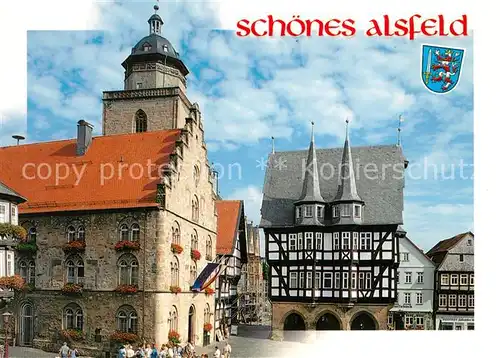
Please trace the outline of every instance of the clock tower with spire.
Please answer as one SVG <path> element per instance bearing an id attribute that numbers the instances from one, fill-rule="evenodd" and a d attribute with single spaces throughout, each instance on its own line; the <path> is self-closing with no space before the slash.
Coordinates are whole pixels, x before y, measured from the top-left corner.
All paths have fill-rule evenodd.
<path id="1" fill-rule="evenodd" d="M 169 40 L 162 36 L 162 27 L 164 23 L 158 12 L 160 6 L 154 5 L 154 14 L 148 19 L 149 29 L 149 34 L 140 40 L 132 49 L 130 55 L 121 63 L 124 70 L 124 89 L 117 91 L 104 91 L 103 96 L 103 135 L 109 135 L 179 128 L 184 128 L 186 118 L 190 117 L 201 126 L 201 117 L 197 104 L 192 104 L 186 96 L 186 78 L 189 72 L 179 55 Z"/>

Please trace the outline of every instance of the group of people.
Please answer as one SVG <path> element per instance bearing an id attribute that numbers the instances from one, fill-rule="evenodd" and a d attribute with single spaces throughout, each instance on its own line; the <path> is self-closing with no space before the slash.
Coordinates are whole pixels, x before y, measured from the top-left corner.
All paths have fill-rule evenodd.
<path id="1" fill-rule="evenodd" d="M 162 345 L 159 351 L 154 344 L 144 345 L 135 349 L 130 345 L 122 345 L 119 349 L 117 358 L 209 358 L 208 354 L 203 354 L 199 356 L 196 355 L 194 346 L 190 341 L 183 347 L 178 344 L 174 344 L 170 343 Z M 230 358 L 232 349 L 229 343 L 227 342 L 221 354 L 221 352 L 217 345 L 212 358 Z M 73 358 L 73 356 L 61 356 L 64 358 Z"/>
<path id="2" fill-rule="evenodd" d="M 59 354 L 61 358 L 76 358 L 78 353 L 77 349 L 75 348 L 71 348 L 66 344 L 68 343 L 64 342 L 59 351 Z"/>

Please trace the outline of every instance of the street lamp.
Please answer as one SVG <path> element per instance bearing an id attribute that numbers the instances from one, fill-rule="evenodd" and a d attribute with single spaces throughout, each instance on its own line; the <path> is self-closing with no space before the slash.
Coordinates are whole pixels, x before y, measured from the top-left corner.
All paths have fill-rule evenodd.
<path id="1" fill-rule="evenodd" d="M 4 312 L 6 313 L 2 314 L 3 318 L 3 322 L 5 331 L 5 338 L 4 353 L 4 357 L 2 358 L 8 358 L 9 356 L 8 343 L 9 325 L 12 314 L 8 312 Z"/>

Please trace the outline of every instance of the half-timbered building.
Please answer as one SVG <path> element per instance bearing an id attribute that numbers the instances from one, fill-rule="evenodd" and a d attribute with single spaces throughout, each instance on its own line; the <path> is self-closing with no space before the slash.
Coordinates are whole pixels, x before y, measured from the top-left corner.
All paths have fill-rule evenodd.
<path id="1" fill-rule="evenodd" d="M 247 264 L 246 224 L 243 201 L 235 200 L 221 200 L 216 202 L 216 206 L 218 218 L 217 223 L 217 242 L 216 246 L 217 260 L 221 266 L 220 272 L 217 277 L 216 281 L 215 298 L 216 309 L 215 314 L 215 327 L 216 339 L 221 340 L 233 332 L 237 331 L 239 303 L 237 287 L 241 277 L 242 265 Z"/>
<path id="2" fill-rule="evenodd" d="M 455 236 L 449 239 L 441 241 L 430 250 L 427 255 L 437 266 L 435 274 L 435 291 L 434 302 L 435 324 L 436 329 L 441 330 L 474 330 L 474 236 L 472 232 L 467 232 Z"/>
<path id="3" fill-rule="evenodd" d="M 434 275 L 435 269 L 434 263 L 407 237 L 403 229 L 397 231 L 401 234 L 399 240 L 399 252 L 400 262 L 397 275 L 397 299 L 395 305 L 390 311 L 389 315 L 388 328 L 396 330 L 434 330 L 433 315 Z"/>
<path id="4" fill-rule="evenodd" d="M 313 133 L 308 151 L 273 152 L 269 157 L 264 186 L 260 225 L 265 231 L 266 259 L 270 267 L 269 295 L 273 308 L 272 328 L 275 336 L 282 334 L 281 330 L 332 330 L 339 329 L 366 330 L 385 329 L 389 310 L 395 301 L 397 290 L 396 282 L 399 247 L 396 232 L 398 225 L 402 224 L 404 172 L 407 163 L 400 147 L 395 145 L 360 147 L 351 148 L 347 129 L 344 148 L 322 149 L 316 151 Z"/>

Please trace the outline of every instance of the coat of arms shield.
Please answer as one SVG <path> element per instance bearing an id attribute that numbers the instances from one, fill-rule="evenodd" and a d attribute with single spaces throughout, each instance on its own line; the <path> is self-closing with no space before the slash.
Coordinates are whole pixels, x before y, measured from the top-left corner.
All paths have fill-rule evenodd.
<path id="1" fill-rule="evenodd" d="M 445 47 L 430 45 L 422 45 L 422 59 L 421 63 L 422 81 L 427 89 L 434 93 L 443 94 L 451 92 L 457 85 L 459 81 L 462 68 L 465 51 L 464 49 Z"/>

